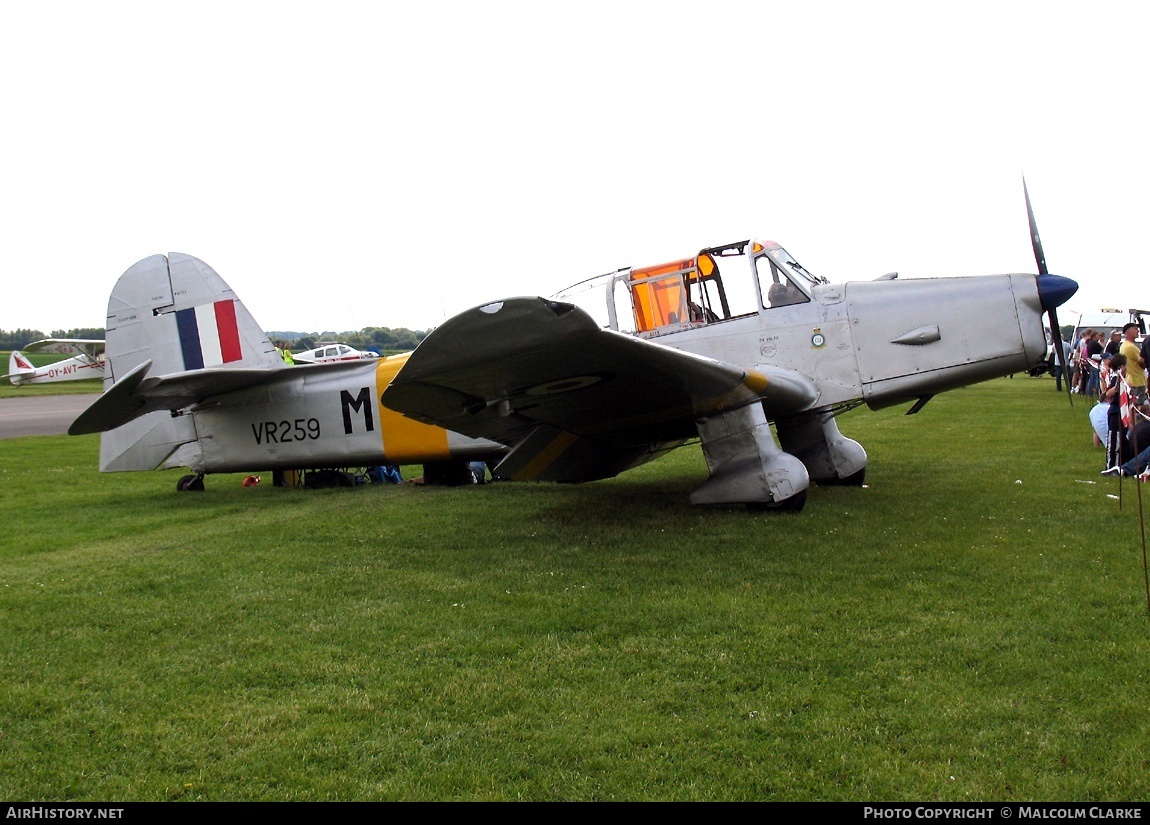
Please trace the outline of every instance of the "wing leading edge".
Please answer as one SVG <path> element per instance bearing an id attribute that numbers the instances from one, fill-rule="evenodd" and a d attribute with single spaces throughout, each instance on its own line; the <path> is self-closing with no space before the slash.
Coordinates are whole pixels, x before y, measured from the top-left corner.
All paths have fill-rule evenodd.
<path id="1" fill-rule="evenodd" d="M 96 361 L 105 353 L 105 341 L 97 339 L 67 339 L 49 338 L 30 343 L 24 347 L 22 351 L 61 355 L 80 356 Z"/>
<path id="2" fill-rule="evenodd" d="M 496 471 L 501 475 L 519 480 L 587 481 L 611 476 L 662 454 L 697 435 L 697 420 L 763 400 L 775 410 L 804 409 L 817 397 L 813 385 L 796 374 L 779 371 L 769 375 L 600 328 L 588 314 L 571 304 L 526 296 L 485 305 L 451 318 L 423 341 L 381 397 L 383 404 L 412 418 L 473 437 L 490 439 L 514 448 Z"/>

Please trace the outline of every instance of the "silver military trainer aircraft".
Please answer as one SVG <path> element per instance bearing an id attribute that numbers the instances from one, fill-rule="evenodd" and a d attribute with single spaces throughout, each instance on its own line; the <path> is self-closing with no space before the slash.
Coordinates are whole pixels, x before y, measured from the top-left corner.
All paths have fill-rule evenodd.
<path id="1" fill-rule="evenodd" d="M 501 477 L 517 481 L 581 482 L 609 478 L 698 438 L 710 473 L 690 497 L 693 504 L 736 504 L 791 511 L 801 510 L 810 484 L 862 484 L 868 459 L 864 447 L 840 433 L 835 416 L 862 403 L 874 409 L 907 402 L 914 413 L 939 392 L 1030 369 L 1046 355 L 1043 314 L 1058 337 L 1056 309 L 1078 289 L 1075 281 L 1048 273 L 1027 196 L 1032 242 L 1040 273 L 901 280 L 893 274 L 875 280 L 835 284 L 810 273 L 776 242 L 747 240 L 706 248 L 691 257 L 655 266 L 627 267 L 584 282 L 551 297 L 518 297 L 484 304 L 445 321 L 410 354 L 299 367 L 286 365 L 239 298 L 206 263 L 185 254 L 153 255 L 121 275 L 108 302 L 105 392 L 72 423 L 71 434 L 101 432 L 100 469 L 107 472 L 188 467 L 177 488 L 201 489 L 206 474 L 401 464 L 443 467 L 483 460 Z"/>

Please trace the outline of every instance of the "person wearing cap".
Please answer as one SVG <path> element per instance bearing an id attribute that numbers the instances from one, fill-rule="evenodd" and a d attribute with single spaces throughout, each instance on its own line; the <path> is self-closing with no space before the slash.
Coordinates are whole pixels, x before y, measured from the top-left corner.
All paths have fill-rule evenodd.
<path id="1" fill-rule="evenodd" d="M 1108 358 L 1118 354 L 1122 339 L 1122 334 L 1120 330 L 1115 329 L 1110 332 L 1109 340 L 1104 350 L 1104 358 Z"/>
<path id="2" fill-rule="evenodd" d="M 1144 337 L 1141 343 L 1139 365 L 1147 372 L 1148 378 L 1148 385 L 1150 385 L 1150 352 L 1148 352 L 1148 342 L 1146 337 Z M 1148 386 L 1148 395 L 1150 395 L 1150 386 Z"/>
<path id="3" fill-rule="evenodd" d="M 1133 342 L 1141 330 L 1138 324 L 1134 322 L 1129 322 L 1122 328 L 1123 340 L 1120 346 L 1119 352 L 1126 357 L 1126 382 L 1130 388 L 1132 397 L 1140 403 L 1147 399 L 1147 384 L 1145 366 L 1138 346 Z"/>

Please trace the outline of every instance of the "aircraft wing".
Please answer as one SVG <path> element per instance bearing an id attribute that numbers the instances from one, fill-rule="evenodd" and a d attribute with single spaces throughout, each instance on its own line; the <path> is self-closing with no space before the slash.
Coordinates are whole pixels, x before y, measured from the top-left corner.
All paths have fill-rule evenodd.
<path id="1" fill-rule="evenodd" d="M 105 341 L 96 339 L 67 339 L 49 338 L 31 343 L 24 347 L 21 351 L 76 356 L 86 356 L 95 362 L 105 350 Z"/>
<path id="2" fill-rule="evenodd" d="M 812 382 L 793 371 L 774 369 L 765 374 L 598 327 L 590 315 L 570 304 L 530 296 L 497 302 L 464 312 L 438 327 L 421 343 L 381 397 L 384 405 L 412 418 L 473 437 L 490 439 L 514 448 L 497 470 L 500 475 L 518 479 L 581 481 L 607 477 L 656 456 L 697 435 L 695 422 L 721 410 L 763 401 L 775 415 L 811 407 L 818 394 Z"/>

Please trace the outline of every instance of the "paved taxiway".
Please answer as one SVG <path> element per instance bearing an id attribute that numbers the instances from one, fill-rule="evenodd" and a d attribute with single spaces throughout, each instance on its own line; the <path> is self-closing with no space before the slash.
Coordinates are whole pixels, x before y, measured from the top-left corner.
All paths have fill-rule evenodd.
<path id="1" fill-rule="evenodd" d="M 28 436 L 65 434 L 74 419 L 95 400 L 98 394 L 72 394 L 68 395 L 42 395 L 0 399 L 0 439 Z"/>

